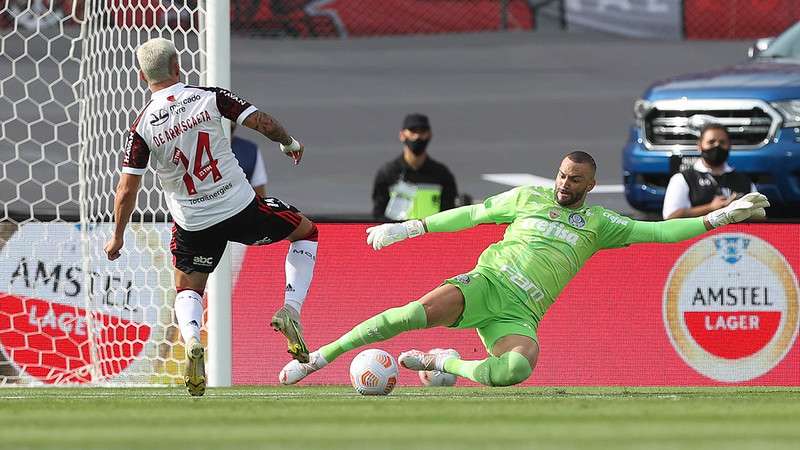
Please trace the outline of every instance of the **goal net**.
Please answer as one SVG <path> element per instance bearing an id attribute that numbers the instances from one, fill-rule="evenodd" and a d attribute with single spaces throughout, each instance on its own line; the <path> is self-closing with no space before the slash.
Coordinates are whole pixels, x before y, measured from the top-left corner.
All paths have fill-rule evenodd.
<path id="1" fill-rule="evenodd" d="M 173 40 L 181 56 L 182 75 L 187 83 L 202 84 L 206 82 L 205 1 L 190 0 L 161 1 L 157 0 L 0 0 L 0 200 L 3 204 L 0 231 L 0 384 L 132 383 L 139 384 L 168 384 L 182 381 L 183 349 L 173 317 L 174 290 L 169 249 L 171 225 L 167 223 L 167 209 L 152 172 L 145 175 L 135 214 L 126 234 L 123 256 L 113 263 L 107 260 L 102 249 L 112 230 L 114 193 L 128 128 L 150 96 L 139 79 L 134 53 L 139 44 L 157 35 Z"/>

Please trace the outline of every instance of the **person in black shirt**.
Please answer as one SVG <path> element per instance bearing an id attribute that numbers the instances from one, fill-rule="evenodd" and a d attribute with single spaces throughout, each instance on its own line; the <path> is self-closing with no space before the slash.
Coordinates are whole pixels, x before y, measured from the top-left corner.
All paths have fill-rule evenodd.
<path id="1" fill-rule="evenodd" d="M 454 208 L 457 191 L 455 178 L 445 165 L 431 158 L 426 150 L 432 136 L 431 126 L 427 116 L 415 113 L 405 117 L 399 137 L 404 146 L 403 154 L 381 166 L 375 177 L 372 196 L 373 202 L 373 217 L 382 220 L 397 220 L 420 219 L 441 211 Z"/>
<path id="2" fill-rule="evenodd" d="M 756 191 L 755 186 L 747 175 L 737 172 L 726 163 L 730 150 L 730 138 L 725 126 L 714 123 L 709 123 L 702 127 L 698 141 L 698 147 L 702 156 L 692 167 L 672 176 L 666 190 L 662 213 L 664 219 L 699 217 L 726 206 L 739 197 L 747 193 Z"/>

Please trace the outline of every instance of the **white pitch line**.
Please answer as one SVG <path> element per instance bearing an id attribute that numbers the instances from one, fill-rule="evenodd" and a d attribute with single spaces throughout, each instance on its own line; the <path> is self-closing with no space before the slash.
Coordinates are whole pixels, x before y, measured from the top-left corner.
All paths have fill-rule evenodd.
<path id="1" fill-rule="evenodd" d="M 480 177 L 484 180 L 500 184 L 511 186 L 515 186 L 529 185 L 547 187 L 553 187 L 555 182 L 553 179 L 525 173 L 497 173 L 495 174 L 484 174 Z M 609 194 L 614 193 L 624 193 L 624 185 L 620 184 L 612 184 L 610 185 L 596 185 L 591 193 Z"/>

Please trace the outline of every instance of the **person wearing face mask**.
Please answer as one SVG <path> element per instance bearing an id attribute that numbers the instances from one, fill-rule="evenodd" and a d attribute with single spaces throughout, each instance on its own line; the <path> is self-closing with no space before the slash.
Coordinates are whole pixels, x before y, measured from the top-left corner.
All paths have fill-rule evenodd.
<path id="1" fill-rule="evenodd" d="M 756 191 L 755 186 L 747 175 L 737 172 L 726 162 L 730 151 L 730 138 L 725 127 L 719 124 L 711 123 L 702 127 L 697 145 L 702 157 L 691 167 L 672 176 L 666 190 L 662 212 L 664 219 L 699 217 L 729 205 L 735 199 L 747 193 Z"/>
<path id="2" fill-rule="evenodd" d="M 403 146 L 403 153 L 380 168 L 375 177 L 372 196 L 373 202 L 373 216 L 377 219 L 401 220 L 421 219 L 441 211 L 454 208 L 457 190 L 454 176 L 445 165 L 431 158 L 426 151 L 432 136 L 431 127 L 428 117 L 422 114 L 414 113 L 406 116 L 398 137 Z"/>

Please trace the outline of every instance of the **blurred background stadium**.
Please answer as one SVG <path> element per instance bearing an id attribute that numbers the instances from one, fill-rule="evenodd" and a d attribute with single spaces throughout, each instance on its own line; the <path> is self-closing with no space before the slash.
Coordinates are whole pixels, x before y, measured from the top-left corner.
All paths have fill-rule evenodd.
<path id="1" fill-rule="evenodd" d="M 628 214 L 637 214 L 622 195 L 621 151 L 633 116 L 633 104 L 647 86 L 658 79 L 742 62 L 754 38 L 777 35 L 800 17 L 800 6 L 793 1 L 633 0 L 435 0 L 328 0 L 231 1 L 231 88 L 284 121 L 307 144 L 307 157 L 299 168 L 290 167 L 273 146 L 260 146 L 268 168 L 270 192 L 296 205 L 311 216 L 351 220 L 370 218 L 372 178 L 380 165 L 401 152 L 395 135 L 406 112 L 428 113 L 436 132 L 430 155 L 450 166 L 461 190 L 478 200 L 508 187 L 487 179 L 486 174 L 523 173 L 550 178 L 560 156 L 572 149 L 586 149 L 599 160 L 599 184 L 610 186 L 607 193 L 594 194 L 592 200 Z M 71 11 L 82 11 L 83 1 L 8 0 L 0 17 L 0 29 L 4 33 L 0 69 L 2 92 L 0 151 L 4 165 L 0 178 L 0 199 L 4 204 L 4 216 L 37 214 L 42 216 L 77 217 L 76 148 L 68 156 L 64 146 L 77 138 L 77 103 L 67 118 L 56 112 L 69 92 L 65 83 L 47 82 L 59 74 L 78 71 L 68 40 L 54 35 L 77 33 Z M 142 34 L 155 27 L 177 30 L 191 21 L 198 2 L 138 0 L 124 3 L 108 19 L 109 25 L 140 30 Z M 57 185 L 48 184 L 55 173 L 34 162 L 44 147 L 51 162 L 58 163 Z M 41 120 L 58 124 L 55 143 L 41 128 Z M 25 84 L 40 76 L 45 83 Z M 241 135 L 259 140 L 247 129 Z M 119 114 L 131 116 L 122 104 Z M 30 91 L 32 100 L 20 100 Z"/>

